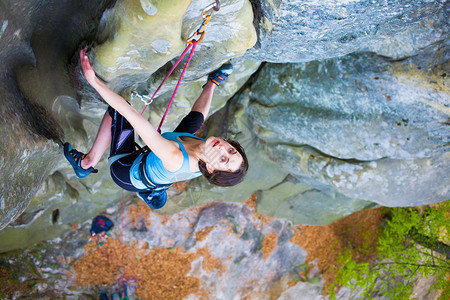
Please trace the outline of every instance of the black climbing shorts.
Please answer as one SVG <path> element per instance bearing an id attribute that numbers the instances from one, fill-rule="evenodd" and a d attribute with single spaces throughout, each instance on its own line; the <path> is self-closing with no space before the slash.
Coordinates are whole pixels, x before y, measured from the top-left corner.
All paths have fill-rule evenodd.
<path id="1" fill-rule="evenodd" d="M 110 149 L 110 158 L 118 155 L 129 154 L 113 162 L 110 166 L 111 175 L 114 182 L 122 188 L 129 191 L 135 192 L 142 191 L 133 186 L 130 179 L 130 168 L 137 157 L 140 153 L 136 148 L 134 130 L 130 123 L 121 115 L 111 107 L 108 107 L 108 112 L 112 119 L 111 131 L 112 139 Z M 200 129 L 204 121 L 204 117 L 202 113 L 195 111 L 191 111 L 180 123 L 174 131 L 175 132 L 182 132 L 194 134 Z"/>

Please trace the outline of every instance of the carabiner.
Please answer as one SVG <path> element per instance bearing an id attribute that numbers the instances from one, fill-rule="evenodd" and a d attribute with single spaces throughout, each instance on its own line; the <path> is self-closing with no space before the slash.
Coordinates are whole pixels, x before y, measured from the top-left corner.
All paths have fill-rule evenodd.
<path id="1" fill-rule="evenodd" d="M 146 95 L 141 95 L 136 92 L 137 91 L 132 91 L 131 93 L 131 97 L 133 98 L 137 98 L 143 102 L 147 105 L 150 105 L 153 101 L 154 100 L 150 97 Z M 150 100 L 147 100 L 148 99 Z"/>
<path id="2" fill-rule="evenodd" d="M 198 29 L 197 28 L 196 34 L 203 34 L 204 32 L 204 30 L 206 26 L 209 22 L 211 17 L 211 15 L 206 15 L 203 20 L 203 21 Z"/>
<path id="3" fill-rule="evenodd" d="M 190 38 L 186 40 L 187 43 L 193 45 L 194 43 L 193 44 L 194 36 L 198 33 L 194 33 L 196 34 L 193 34 Z M 197 41 L 196 39 L 197 44 L 199 42 L 203 39 L 205 32 L 203 32 L 198 39 Z"/>
<path id="4" fill-rule="evenodd" d="M 211 17 L 211 15 L 205 15 L 204 13 L 203 17 L 203 21 L 200 26 L 186 41 L 187 43 L 192 44 L 192 41 L 196 35 L 200 35 L 200 36 L 197 41 L 197 43 L 201 41 L 203 38 L 205 34 L 205 32 L 204 30 L 206 26 L 209 22 Z"/>

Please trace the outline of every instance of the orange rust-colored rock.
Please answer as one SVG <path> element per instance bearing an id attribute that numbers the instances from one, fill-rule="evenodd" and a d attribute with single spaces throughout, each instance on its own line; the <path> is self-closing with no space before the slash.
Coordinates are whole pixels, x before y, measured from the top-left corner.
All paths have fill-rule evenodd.
<path id="1" fill-rule="evenodd" d="M 216 270 L 223 271 L 224 267 L 220 259 L 216 257 L 211 254 L 208 248 L 201 248 L 197 250 L 197 255 L 203 257 L 203 260 L 202 267 L 205 271 L 212 272 Z"/>
<path id="2" fill-rule="evenodd" d="M 160 214 L 158 215 L 160 219 L 162 225 L 165 226 L 167 223 L 172 217 L 173 216 Z"/>
<path id="3" fill-rule="evenodd" d="M 196 232 L 196 240 L 199 241 L 203 241 L 216 226 L 211 226 L 206 228 L 202 231 Z"/>
<path id="4" fill-rule="evenodd" d="M 374 257 L 377 253 L 359 251 L 365 243 L 368 247 L 364 249 L 375 249 L 376 243 L 378 239 L 378 230 L 384 214 L 381 208 L 360 211 L 325 226 L 317 226 L 301 225 L 293 228 L 294 234 L 290 241 L 299 245 L 307 251 L 307 261 L 311 262 L 316 261 L 320 272 L 325 280 L 325 286 L 334 281 L 334 272 L 330 272 L 338 263 L 338 255 L 343 252 L 346 247 L 350 247 L 357 262 L 358 261 L 367 261 Z"/>
<path id="5" fill-rule="evenodd" d="M 248 206 L 251 210 L 256 211 L 257 199 L 256 193 L 255 193 L 251 195 L 250 198 L 244 201 L 244 204 Z"/>
<path id="6" fill-rule="evenodd" d="M 255 192 L 250 198 L 245 201 L 244 202 L 244 203 L 253 213 L 256 218 L 262 222 L 262 224 L 260 225 L 268 225 L 275 219 L 274 217 L 266 216 L 260 214 L 256 212 L 257 202 L 257 196 Z M 258 226 L 260 228 L 261 230 L 261 226 Z"/>
<path id="7" fill-rule="evenodd" d="M 117 281 L 119 274 L 120 276 L 119 264 L 124 258 L 123 253 L 128 251 L 124 248 L 128 245 L 123 245 L 116 239 L 111 239 L 106 241 L 104 245 L 100 246 L 96 246 L 96 243 L 91 243 L 85 246 L 85 253 L 83 257 L 74 263 L 72 267 L 76 275 L 77 273 L 76 284 L 80 286 L 85 286 L 101 284 L 109 284 Z"/>
<path id="8" fill-rule="evenodd" d="M 186 274 L 191 270 L 191 262 L 196 259 L 197 255 L 184 252 L 181 248 L 170 249 L 160 248 L 146 250 L 126 244 L 122 244 L 116 239 L 111 239 L 106 241 L 104 245 L 97 246 L 93 243 L 89 244 L 85 247 L 85 255 L 73 264 L 73 270 L 76 275 L 76 284 L 82 286 L 105 284 L 114 284 L 121 278 L 137 282 L 136 296 L 143 299 L 181 299 L 191 294 L 199 292 L 200 288 L 200 284 L 199 279 Z"/>
<path id="9" fill-rule="evenodd" d="M 24 294 L 32 294 L 33 291 L 27 282 L 21 282 L 16 278 L 12 278 L 10 272 L 4 267 L 0 265 L 0 279 L 1 295 L 5 297 L 4 299 L 14 299 L 16 293 L 21 292 Z M 37 279 L 39 278 L 34 278 Z"/>
<path id="10" fill-rule="evenodd" d="M 183 191 L 188 185 L 189 181 L 180 181 L 182 182 L 177 182 L 173 183 L 172 187 L 175 189 L 176 193 L 179 193 Z"/>
<path id="11" fill-rule="evenodd" d="M 139 286 L 136 293 L 139 298 L 146 299 L 182 299 L 191 294 L 199 292 L 200 287 L 200 282 L 198 278 L 186 275 L 191 269 L 191 262 L 196 259 L 196 254 L 185 253 L 183 249 L 179 247 L 171 250 L 163 248 L 152 249 L 141 261 L 137 271 L 140 277 Z"/>
<path id="12" fill-rule="evenodd" d="M 262 250 L 263 254 L 264 259 L 267 259 L 273 251 L 277 243 L 278 239 L 277 235 L 273 232 L 266 234 L 263 240 L 262 245 L 261 252 Z"/>
<path id="13" fill-rule="evenodd" d="M 133 227 L 136 227 L 138 222 L 141 220 L 145 220 L 145 223 L 148 228 L 151 224 L 149 220 L 148 221 L 148 216 L 151 212 L 151 208 L 145 203 L 141 200 L 139 198 L 135 204 L 128 205 L 129 212 L 128 217 L 131 221 Z"/>
<path id="14" fill-rule="evenodd" d="M 226 234 L 227 236 L 233 234 L 234 232 L 233 228 L 231 227 L 229 228 L 228 229 Z"/>

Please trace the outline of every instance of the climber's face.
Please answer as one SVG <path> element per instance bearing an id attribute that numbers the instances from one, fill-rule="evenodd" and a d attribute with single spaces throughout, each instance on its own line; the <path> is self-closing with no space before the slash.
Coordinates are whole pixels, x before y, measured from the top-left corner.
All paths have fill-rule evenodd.
<path id="1" fill-rule="evenodd" d="M 243 161 L 242 155 L 230 144 L 224 139 L 220 137 L 211 137 L 207 139 L 205 146 L 205 152 L 204 154 L 207 160 L 205 161 L 208 172 L 211 173 L 215 170 L 219 171 L 223 171 L 234 172 L 238 170 L 241 165 Z"/>

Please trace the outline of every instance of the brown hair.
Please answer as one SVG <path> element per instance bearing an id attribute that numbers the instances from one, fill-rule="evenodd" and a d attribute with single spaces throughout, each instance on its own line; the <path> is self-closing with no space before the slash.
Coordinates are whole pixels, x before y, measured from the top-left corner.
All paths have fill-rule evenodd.
<path id="1" fill-rule="evenodd" d="M 236 149 L 236 151 L 240 153 L 243 159 L 242 163 L 238 170 L 234 172 L 226 171 L 222 171 L 214 170 L 211 174 L 207 170 L 206 164 L 203 160 L 199 160 L 198 165 L 200 171 L 206 178 L 210 183 L 220 186 L 224 187 L 233 186 L 241 182 L 245 176 L 247 172 L 248 168 L 248 160 L 244 150 L 240 144 L 236 141 L 228 139 L 225 139 L 228 143 Z"/>

